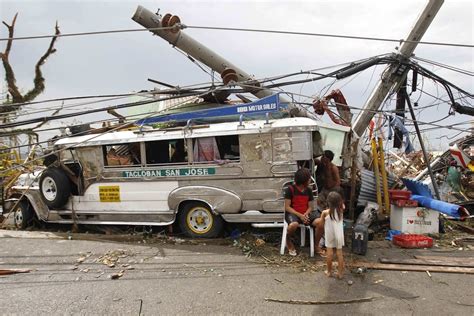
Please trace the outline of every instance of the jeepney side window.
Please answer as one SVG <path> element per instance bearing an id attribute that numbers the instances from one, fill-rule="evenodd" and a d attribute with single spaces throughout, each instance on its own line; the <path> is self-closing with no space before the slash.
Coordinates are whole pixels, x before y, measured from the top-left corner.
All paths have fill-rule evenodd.
<path id="1" fill-rule="evenodd" d="M 105 166 L 109 167 L 120 166 L 140 166 L 141 164 L 140 143 L 130 143 L 128 144 L 123 144 L 107 145 L 103 146 L 104 162 Z"/>
<path id="2" fill-rule="evenodd" d="M 236 161 L 240 161 L 240 155 L 239 140 L 238 135 L 232 135 L 228 136 L 224 136 L 208 137 L 197 138 L 193 140 L 193 162 L 207 162 L 227 160 Z"/>
<path id="3" fill-rule="evenodd" d="M 180 139 L 176 140 L 172 140 L 152 141 L 145 143 L 146 153 L 146 163 L 151 165 L 156 164 L 180 164 L 187 163 L 187 148 L 184 139 Z"/>

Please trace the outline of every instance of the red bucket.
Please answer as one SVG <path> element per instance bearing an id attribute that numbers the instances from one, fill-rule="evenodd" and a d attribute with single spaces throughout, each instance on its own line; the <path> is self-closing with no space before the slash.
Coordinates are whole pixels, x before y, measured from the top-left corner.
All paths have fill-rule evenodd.
<path id="1" fill-rule="evenodd" d="M 411 234 L 401 234 L 403 235 L 398 235 L 394 236 L 392 240 L 394 244 L 403 248 L 431 248 L 433 245 L 433 239 L 429 237 L 423 235 Z"/>

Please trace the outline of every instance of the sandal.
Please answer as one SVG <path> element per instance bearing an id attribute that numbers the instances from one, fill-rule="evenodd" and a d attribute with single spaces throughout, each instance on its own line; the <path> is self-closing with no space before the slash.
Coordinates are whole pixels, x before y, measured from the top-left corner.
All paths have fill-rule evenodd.
<path id="1" fill-rule="evenodd" d="M 328 257 L 327 256 L 327 255 L 325 251 L 321 249 L 321 250 L 315 252 L 321 257 L 324 258 Z"/>

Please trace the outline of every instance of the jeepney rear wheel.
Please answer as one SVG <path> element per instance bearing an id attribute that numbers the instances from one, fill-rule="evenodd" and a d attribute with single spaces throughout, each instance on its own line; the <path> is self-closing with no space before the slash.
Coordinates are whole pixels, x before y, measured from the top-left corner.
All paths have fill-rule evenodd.
<path id="1" fill-rule="evenodd" d="M 223 219 L 219 216 L 214 214 L 211 210 L 209 206 L 204 203 L 196 202 L 190 202 L 185 204 L 179 214 L 179 225 L 182 232 L 189 237 L 198 238 L 210 238 L 217 237 L 221 232 L 223 228 Z"/>
<path id="2" fill-rule="evenodd" d="M 27 201 L 20 201 L 13 210 L 13 212 L 14 226 L 19 229 L 24 229 L 28 227 L 32 224 L 35 215 L 33 210 Z"/>
<path id="3" fill-rule="evenodd" d="M 40 194 L 43 200 L 48 207 L 53 208 L 59 208 L 63 206 L 68 200 L 71 193 L 71 187 L 70 182 L 64 171 L 56 167 L 52 167 L 45 170 L 42 174 L 39 182 Z"/>

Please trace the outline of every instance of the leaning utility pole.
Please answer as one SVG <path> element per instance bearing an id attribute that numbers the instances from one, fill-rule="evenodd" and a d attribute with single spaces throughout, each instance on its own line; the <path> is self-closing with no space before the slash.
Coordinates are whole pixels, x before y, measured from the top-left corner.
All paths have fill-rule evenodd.
<path id="1" fill-rule="evenodd" d="M 181 30 L 184 26 L 177 15 L 167 14 L 163 16 L 152 12 L 141 6 L 138 6 L 136 11 L 132 18 L 136 22 L 149 30 L 154 34 L 162 38 L 191 57 L 201 62 L 220 74 L 224 84 L 235 84 L 239 85 L 248 92 L 253 94 L 259 98 L 261 98 L 275 94 L 275 92 L 267 88 L 261 87 L 259 83 L 249 74 L 207 47 L 194 39 Z M 315 115 L 308 111 L 303 107 L 293 104 L 284 96 L 280 94 L 279 98 L 282 103 L 288 103 L 291 115 L 296 116 L 302 116 L 315 117 Z"/>
<path id="2" fill-rule="evenodd" d="M 353 130 L 359 138 L 361 137 L 368 126 L 375 113 L 380 107 L 390 91 L 394 87 L 393 91 L 397 91 L 399 86 L 406 77 L 409 68 L 396 64 L 388 66 L 381 79 L 377 84 L 362 110 L 356 118 L 353 126 Z M 406 39 L 408 42 L 404 41 L 399 50 L 397 56 L 402 60 L 410 58 L 414 51 L 418 43 L 421 39 L 433 20 L 445 0 L 430 0 Z"/>

